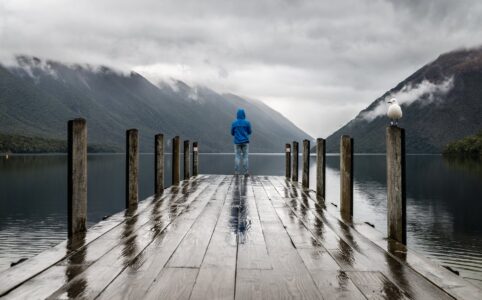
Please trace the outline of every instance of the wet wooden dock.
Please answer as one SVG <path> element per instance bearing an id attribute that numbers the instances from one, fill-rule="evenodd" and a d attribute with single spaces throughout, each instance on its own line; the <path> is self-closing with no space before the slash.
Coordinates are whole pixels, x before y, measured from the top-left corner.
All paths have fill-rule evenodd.
<path id="1" fill-rule="evenodd" d="M 303 192 L 298 185 L 287 181 L 282 177 L 261 176 L 241 177 L 217 175 L 200 175 L 182 182 L 179 187 L 170 187 L 159 197 L 151 197 L 139 203 L 137 208 L 117 214 L 89 229 L 87 233 L 76 236 L 0 274 L 0 297 L 8 299 L 234 299 L 482 299 L 481 290 L 397 242 L 386 240 L 369 225 L 349 224 L 341 221 L 337 211 L 330 206 L 325 207 L 317 202 L 314 193 Z"/>

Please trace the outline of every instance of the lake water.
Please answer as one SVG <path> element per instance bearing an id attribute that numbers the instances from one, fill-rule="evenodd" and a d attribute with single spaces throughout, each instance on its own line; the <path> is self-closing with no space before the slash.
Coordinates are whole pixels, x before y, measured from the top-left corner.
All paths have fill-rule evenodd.
<path id="1" fill-rule="evenodd" d="M 441 263 L 460 271 L 461 275 L 482 287 L 482 162 L 448 162 L 440 156 L 408 155 L 407 160 L 407 212 L 408 246 Z M 0 157 L 0 271 L 9 267 L 10 263 L 24 257 L 30 257 L 66 239 L 67 221 L 66 185 L 67 159 L 65 155 L 48 155 L 26 156 Z M 123 154 L 95 154 L 88 157 L 88 221 L 90 226 L 107 216 L 124 209 L 124 180 L 125 160 Z M 386 176 L 385 155 L 356 155 L 354 161 L 354 222 L 370 222 L 381 232 L 386 233 Z M 284 155 L 250 155 L 251 174 L 274 175 L 284 175 Z M 232 174 L 233 156 L 228 154 L 200 154 L 200 169 L 203 174 Z M 339 156 L 327 155 L 327 179 L 326 201 L 339 204 Z M 140 199 L 145 198 L 153 193 L 153 154 L 142 154 L 140 158 Z M 166 155 L 166 186 L 170 185 L 170 156 Z M 315 181 L 314 156 L 311 167 L 311 186 Z"/>

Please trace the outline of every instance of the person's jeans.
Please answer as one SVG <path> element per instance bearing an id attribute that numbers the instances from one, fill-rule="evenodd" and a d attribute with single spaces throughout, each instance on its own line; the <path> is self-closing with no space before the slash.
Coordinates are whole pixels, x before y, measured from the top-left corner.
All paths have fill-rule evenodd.
<path id="1" fill-rule="evenodd" d="M 235 144 L 235 174 L 241 174 L 241 163 L 242 165 L 242 174 L 247 174 L 248 172 L 248 160 L 249 144 Z"/>

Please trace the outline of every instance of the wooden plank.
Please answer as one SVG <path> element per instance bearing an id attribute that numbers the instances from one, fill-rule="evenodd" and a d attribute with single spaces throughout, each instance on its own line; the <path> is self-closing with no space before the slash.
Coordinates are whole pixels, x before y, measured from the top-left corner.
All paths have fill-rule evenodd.
<path id="1" fill-rule="evenodd" d="M 343 242 L 340 245 L 340 249 L 335 251 L 329 250 L 332 255 L 342 267 L 342 269 L 355 271 L 360 270 L 375 271 L 379 271 L 400 288 L 413 298 L 436 299 L 452 299 L 448 294 L 406 265 L 397 261 L 380 248 L 357 232 L 351 227 L 331 215 L 324 210 L 310 210 L 321 220 L 334 231 Z M 309 197 L 307 199 L 316 205 L 316 200 Z"/>
<path id="2" fill-rule="evenodd" d="M 237 271 L 236 285 L 235 298 L 240 300 L 249 299 L 296 299 L 295 295 L 291 294 L 288 285 L 282 276 L 274 270 L 246 269 L 241 269 Z"/>
<path id="3" fill-rule="evenodd" d="M 0 296 L 4 295 L 13 289 L 19 286 L 30 278 L 34 277 L 45 270 L 75 252 L 68 245 L 68 241 L 64 241 L 50 249 L 47 250 L 29 259 L 23 263 L 10 268 L 0 273 L 0 282 L 3 282 L 0 286 Z M 78 251 L 87 246 L 87 245 L 101 236 L 125 222 L 126 220 L 124 212 L 120 212 L 115 214 L 107 219 L 100 222 L 89 229 L 85 238 L 85 244 L 77 248 Z M 141 202 L 137 209 L 139 213 L 145 210 L 154 202 L 155 198 L 150 196 L 149 198 Z M 171 194 L 173 190 L 172 188 L 168 188 L 165 193 L 166 196 Z"/>
<path id="4" fill-rule="evenodd" d="M 216 224 L 205 255 L 193 288 L 190 299 L 232 299 L 234 295 L 236 271 L 237 239 L 237 221 L 236 208 L 239 204 L 239 187 L 239 181 L 246 178 L 237 177 L 226 194 L 223 207 Z"/>
<path id="5" fill-rule="evenodd" d="M 199 268 L 202 262 L 211 238 L 223 204 L 223 201 L 210 201 L 200 217 L 187 234 L 168 262 L 168 267 L 184 267 Z"/>
<path id="6" fill-rule="evenodd" d="M 389 280 L 380 272 L 347 272 L 348 276 L 355 284 L 365 296 L 368 299 L 409 299 L 409 296 L 401 290 Z"/>
<path id="7" fill-rule="evenodd" d="M 126 268 L 102 293 L 98 299 L 126 298 L 127 299 L 142 299 L 151 285 L 164 284 L 159 282 L 159 278 L 164 267 L 189 230 L 205 208 L 209 200 L 220 189 L 226 192 L 229 185 L 229 181 L 224 181 L 216 180 L 215 184 L 211 184 L 200 196 L 203 198 L 192 204 L 191 208 L 181 215 L 162 231 L 157 237 L 155 241 L 145 248 L 143 258 L 136 264 L 130 268 Z"/>
<path id="8" fill-rule="evenodd" d="M 113 272 L 113 278 L 108 275 L 98 278 L 94 285 L 85 287 L 83 293 L 92 294 L 98 293 L 124 269 L 127 265 L 136 261 L 135 258 L 143 249 L 145 244 L 152 242 L 152 236 L 149 236 L 150 232 L 149 215 L 145 209 L 140 215 L 135 214 L 125 221 L 122 226 L 119 226 L 101 237 L 89 246 L 101 245 L 104 243 L 114 247 L 106 247 L 107 252 L 95 251 L 100 249 L 91 248 L 94 250 L 89 252 L 89 247 L 86 248 L 86 253 L 84 257 L 79 257 L 79 252 L 72 256 L 76 264 L 84 265 L 85 272 L 89 271 L 85 277 L 82 273 L 73 278 L 66 277 L 70 280 L 65 282 L 65 278 L 58 281 L 54 281 L 50 280 L 50 269 L 40 274 L 36 278 L 39 283 L 52 287 L 47 295 L 39 295 L 39 298 L 45 298 L 57 289 L 53 296 L 56 297 L 77 286 L 82 286 L 86 279 L 96 273 L 89 270 L 98 268 L 100 273 L 107 272 L 107 269 Z M 193 201 L 198 194 L 182 195 L 180 192 L 175 201 L 170 203 L 175 205 L 176 201 L 185 197 L 190 197 Z M 199 193 L 209 185 L 199 185 Z M 21 286 L 13 292 L 29 289 L 25 287 Z M 69 266 L 69 261 L 63 261 L 58 264 L 60 265 L 64 264 Z M 169 212 L 169 206 L 162 210 L 163 213 Z M 138 232 L 143 228 L 142 235 Z M 101 283 L 105 283 L 103 287 Z"/>
<path id="9" fill-rule="evenodd" d="M 370 226 L 363 224 L 354 225 L 356 230 L 383 249 L 390 255 L 402 263 L 406 264 L 455 298 L 460 299 L 482 299 L 482 291 L 462 278 L 454 274 L 443 267 L 435 263 L 429 259 L 410 249 L 402 244 L 392 240 L 388 240 L 379 232 Z"/>
<path id="10" fill-rule="evenodd" d="M 315 299 L 320 299 L 321 295 L 316 286 L 301 258 L 292 244 L 289 236 L 279 219 L 277 221 L 271 222 L 261 222 L 266 242 L 267 248 L 273 269 L 279 278 L 280 284 L 284 284 L 287 290 L 287 297 Z M 257 203 L 260 216 L 265 213 L 273 213 L 275 209 L 272 205 L 266 205 L 271 202 L 267 199 L 259 198 Z M 269 284 L 267 281 L 263 284 Z M 264 205 L 258 205 L 264 203 Z"/>
<path id="11" fill-rule="evenodd" d="M 251 193 L 240 204 L 239 219 L 243 229 L 239 231 L 238 246 L 237 269 L 272 269 L 266 246 L 265 239 L 256 202 L 258 198 L 260 199 L 267 196 L 261 185 L 255 185 L 252 180 L 249 180 L 247 189 Z"/>
<path id="12" fill-rule="evenodd" d="M 303 249 L 298 249 L 298 253 L 299 253 L 304 263 L 310 271 L 320 270 L 323 271 L 338 271 L 342 269 L 340 267 L 329 253 L 328 251 L 317 248 L 307 248 Z"/>
<path id="13" fill-rule="evenodd" d="M 328 270 L 311 270 L 311 274 L 318 288 L 324 299 L 367 299 L 348 276 L 346 271 L 340 270 L 336 271 Z M 397 299 L 395 298 L 386 298 L 389 299 Z"/>
<path id="14" fill-rule="evenodd" d="M 184 268 L 165 268 L 155 282 L 159 283 L 151 286 L 144 297 L 141 299 L 189 299 L 190 294 L 198 273 L 198 269 Z"/>

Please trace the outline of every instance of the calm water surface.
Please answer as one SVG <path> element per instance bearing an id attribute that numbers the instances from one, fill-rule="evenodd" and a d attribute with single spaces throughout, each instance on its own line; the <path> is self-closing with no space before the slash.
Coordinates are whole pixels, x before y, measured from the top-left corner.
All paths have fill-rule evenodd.
<path id="1" fill-rule="evenodd" d="M 478 162 L 449 162 L 438 156 L 414 156 L 407 156 L 407 209 L 408 245 L 442 264 L 460 271 L 461 275 L 482 287 L 482 223 L 480 219 L 482 210 L 482 164 Z M 0 157 L 0 271 L 9 267 L 10 263 L 24 257 L 30 257 L 66 239 L 67 206 L 66 201 L 66 155 L 40 155 L 35 156 L 12 156 L 8 159 Z M 124 154 L 89 155 L 88 184 L 88 221 L 91 226 L 106 216 L 122 210 L 124 206 Z M 386 233 L 386 183 L 385 156 L 367 155 L 356 155 L 354 163 L 354 218 L 356 222 L 370 222 L 381 232 Z M 284 155 L 250 155 L 251 174 L 284 175 Z M 225 154 L 211 155 L 205 154 L 200 157 L 201 172 L 212 174 L 231 174 L 233 156 Z M 327 201 L 338 204 L 339 198 L 339 156 L 327 156 Z M 153 155 L 145 154 L 140 156 L 140 199 L 145 198 L 153 193 Z M 166 185 L 170 185 L 170 155 L 166 156 Z M 311 184 L 314 185 L 315 166 L 312 158 L 311 175 Z"/>

